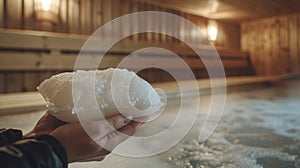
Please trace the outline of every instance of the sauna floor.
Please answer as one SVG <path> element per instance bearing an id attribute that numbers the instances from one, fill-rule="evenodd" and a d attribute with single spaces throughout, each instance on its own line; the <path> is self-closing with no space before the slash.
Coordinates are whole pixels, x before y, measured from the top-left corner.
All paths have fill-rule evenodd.
<path id="1" fill-rule="evenodd" d="M 222 118 L 216 129 L 207 141 L 203 142 L 198 142 L 198 137 L 203 121 L 203 115 L 199 114 L 194 126 L 183 140 L 178 144 L 169 150 L 161 154 L 144 158 L 134 158 L 126 157 L 111 153 L 103 162 L 76 163 L 70 164 L 70 168 L 89 167 L 120 167 L 124 168 L 141 167 L 145 168 L 162 167 L 166 168 L 170 167 L 206 167 L 210 168 L 218 167 L 269 168 L 300 168 L 300 80 L 290 80 L 268 87 L 264 87 L 231 93 L 227 94 L 226 105 Z M 170 123 L 176 118 L 180 102 L 180 99 L 173 99 L 168 101 L 168 105 L 165 111 L 158 119 L 146 124 L 137 131 L 136 136 L 153 135 L 167 128 Z M 30 113 L 12 115 L 0 116 L 0 127 L 7 127 L 19 128 L 26 132 L 30 130 L 44 111 L 39 111 Z M 204 111 L 208 109 L 210 101 L 210 96 L 202 96 L 200 103 L 200 111 Z M 185 106 L 183 110 L 189 110 L 189 106 Z"/>

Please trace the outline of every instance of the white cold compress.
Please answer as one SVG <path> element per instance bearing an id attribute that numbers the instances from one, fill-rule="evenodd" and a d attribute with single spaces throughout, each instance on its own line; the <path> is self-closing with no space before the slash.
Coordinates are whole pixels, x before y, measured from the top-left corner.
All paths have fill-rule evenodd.
<path id="1" fill-rule="evenodd" d="M 47 103 L 48 110 L 53 115 L 59 119 L 66 122 L 71 122 L 78 121 L 77 113 L 83 112 L 86 113 L 85 118 L 87 120 L 91 120 L 102 119 L 101 116 L 106 117 L 116 114 L 121 114 L 135 118 L 146 116 L 148 116 L 158 111 L 162 108 L 163 104 L 158 94 L 152 86 L 133 72 L 124 69 L 110 68 L 105 70 L 93 70 L 85 71 L 81 70 L 74 72 L 67 72 L 55 75 L 48 79 L 42 82 L 38 88 L 38 90 L 44 97 Z M 80 91 L 72 92 L 72 83 L 77 82 Z M 95 113 L 95 108 L 90 108 L 95 106 L 93 103 L 96 98 L 98 110 Z M 74 108 L 74 101 L 76 101 L 76 108 Z M 91 89 L 91 85 L 95 87 L 95 89 Z M 92 90 L 95 93 L 91 93 Z M 94 111 L 90 113 L 89 111 Z"/>

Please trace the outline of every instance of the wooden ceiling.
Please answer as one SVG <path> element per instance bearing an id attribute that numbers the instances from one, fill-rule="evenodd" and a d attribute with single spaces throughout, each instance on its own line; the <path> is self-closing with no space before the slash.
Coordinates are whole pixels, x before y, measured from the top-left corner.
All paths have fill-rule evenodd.
<path id="1" fill-rule="evenodd" d="M 169 8 L 174 9 L 193 14 L 202 16 L 213 19 L 221 20 L 238 23 L 249 20 L 267 17 L 287 14 L 296 13 L 300 12 L 300 0 L 137 0 Z"/>

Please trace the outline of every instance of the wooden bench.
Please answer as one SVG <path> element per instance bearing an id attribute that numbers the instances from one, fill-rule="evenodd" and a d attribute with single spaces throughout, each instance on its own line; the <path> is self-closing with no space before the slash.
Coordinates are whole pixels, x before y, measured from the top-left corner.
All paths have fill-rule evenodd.
<path id="1" fill-rule="evenodd" d="M 46 103 L 42 96 L 37 92 L 21 92 L 23 93 L 18 93 L 0 94 L 0 115 L 13 114 L 20 113 L 33 112 L 42 110 L 46 110 Z M 181 91 L 179 91 L 178 86 L 176 82 L 166 82 L 154 83 L 151 85 L 155 88 L 159 88 L 163 90 L 168 98 L 172 99 L 173 98 L 178 98 L 182 95 L 179 94 L 183 91 L 185 96 L 193 96 L 196 92 L 200 91 L 201 96 L 205 95 L 209 95 L 212 87 L 209 79 L 202 79 L 195 81 L 199 87 L 195 88 L 194 81 L 185 81 L 182 83 L 183 87 Z M 236 88 L 240 86 L 247 86 L 247 90 L 250 85 L 256 84 L 263 85 L 267 82 L 275 82 L 286 78 L 289 76 L 273 77 L 243 77 L 232 77 L 226 78 L 226 85 L 227 89 L 230 88 Z M 224 87 L 223 82 L 217 82 L 225 79 L 215 79 L 216 84 L 214 88 Z"/>
<path id="2" fill-rule="evenodd" d="M 0 29 L 0 93 L 4 93 L 28 91 L 34 91 L 36 86 L 42 81 L 54 74 L 65 71 L 72 71 L 78 54 L 82 46 L 89 36 L 33 31 L 23 31 Z M 116 67 L 121 60 L 133 51 L 146 47 L 160 47 L 172 51 L 181 57 L 189 66 L 193 71 L 197 79 L 207 77 L 206 67 L 193 50 L 181 43 L 158 43 L 136 42 L 130 41 L 125 39 L 112 47 L 106 55 L 101 63 L 101 68 Z M 227 75 L 229 76 L 244 75 L 249 75 L 252 68 L 248 57 L 248 53 L 238 50 L 220 49 L 218 51 Z M 164 73 L 156 69 L 148 69 L 140 73 L 141 76 L 150 82 L 164 82 L 172 80 L 169 74 Z M 154 55 L 159 57 L 168 63 L 169 68 L 179 69 L 184 67 L 178 67 L 174 58 L 167 55 L 155 55 L 155 52 L 139 53 L 135 57 L 144 62 L 150 62 Z M 210 67 L 214 67 L 214 59 L 211 46 L 207 45 L 199 45 L 194 47 L 201 52 L 204 59 L 211 61 Z M 87 62 L 95 57 L 95 55 L 86 55 L 84 58 Z M 127 64 L 126 68 L 133 69 L 140 68 L 135 65 L 131 67 Z M 103 52 L 106 50 L 99 48 L 96 52 Z M 104 43 L 109 39 L 100 42 Z"/>

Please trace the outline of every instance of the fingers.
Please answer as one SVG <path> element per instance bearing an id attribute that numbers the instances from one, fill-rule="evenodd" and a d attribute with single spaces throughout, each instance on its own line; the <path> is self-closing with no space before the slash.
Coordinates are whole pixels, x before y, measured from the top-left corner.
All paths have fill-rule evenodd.
<path id="1" fill-rule="evenodd" d="M 142 116 L 144 117 L 134 118 L 134 121 L 141 123 L 143 123 L 147 122 L 150 117 L 151 116 Z"/>
<path id="2" fill-rule="evenodd" d="M 41 127 L 42 126 L 47 126 L 47 128 L 55 128 L 63 124 L 64 124 L 64 122 L 60 120 L 59 120 L 55 117 L 53 115 L 52 116 L 50 112 L 46 112 L 44 116 L 38 121 L 37 126 Z"/>
<path id="3" fill-rule="evenodd" d="M 59 120 L 48 112 L 46 112 L 39 120 L 33 129 L 28 133 L 23 136 L 26 137 L 34 136 L 38 135 L 43 134 L 48 134 L 55 129 L 60 126 L 64 124 L 66 124 L 65 123 Z"/>
<path id="4" fill-rule="evenodd" d="M 83 126 L 89 129 L 85 129 L 97 139 L 99 139 L 105 136 L 111 132 L 112 132 L 121 128 L 128 124 L 131 121 L 132 117 L 126 118 L 125 116 L 121 115 L 115 115 L 105 120 L 96 121 L 92 121 L 82 122 Z"/>
<path id="5" fill-rule="evenodd" d="M 129 136 L 133 135 L 137 128 L 138 128 L 144 123 L 133 121 L 131 122 L 127 125 L 124 127 L 123 127 L 117 131 L 123 134 L 125 134 Z"/>
<path id="6" fill-rule="evenodd" d="M 113 128 L 115 130 L 119 129 L 120 128 L 121 128 L 126 125 L 132 120 L 132 116 L 128 117 L 128 118 L 122 115 L 115 115 L 111 117 L 106 120 Z"/>
<path id="7" fill-rule="evenodd" d="M 127 125 L 123 127 L 118 130 L 111 132 L 105 136 L 101 138 L 98 140 L 97 141 L 98 144 L 107 150 L 111 151 L 118 145 L 127 139 L 132 135 L 133 135 L 136 130 L 142 123 L 137 122 L 133 121 Z"/>

